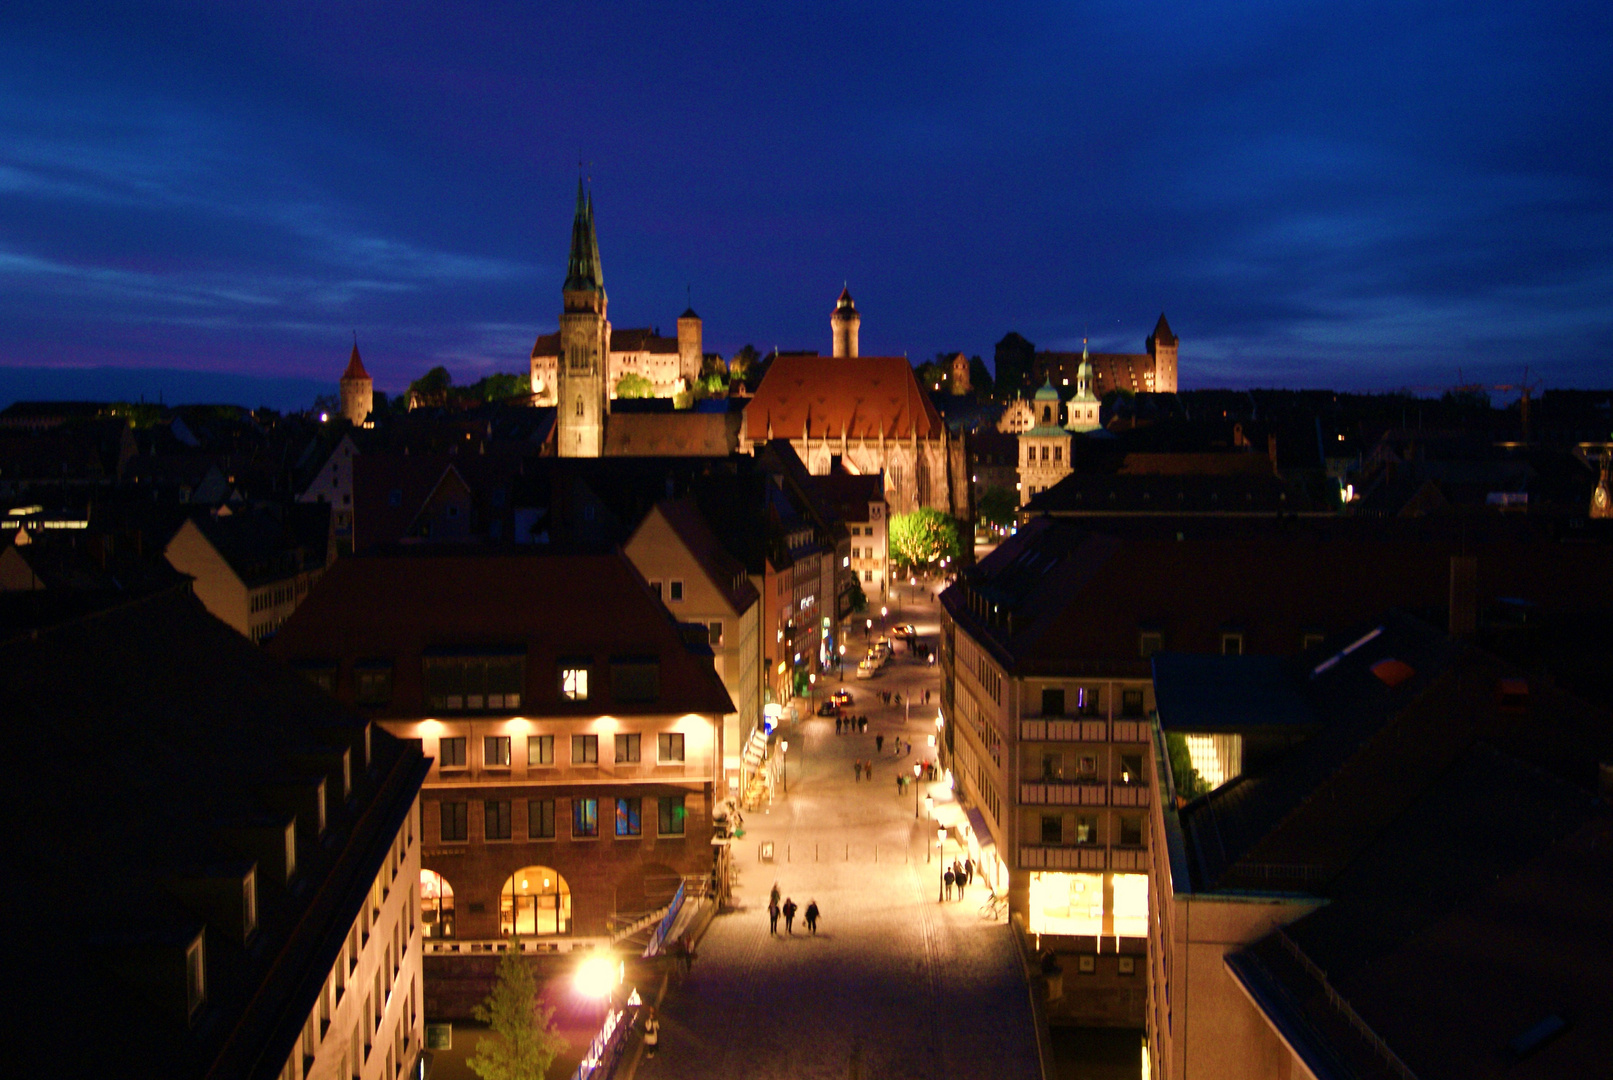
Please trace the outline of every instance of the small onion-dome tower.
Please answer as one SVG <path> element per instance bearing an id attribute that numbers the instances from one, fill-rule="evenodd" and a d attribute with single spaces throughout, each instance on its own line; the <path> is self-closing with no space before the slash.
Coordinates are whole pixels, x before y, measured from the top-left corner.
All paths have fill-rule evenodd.
<path id="1" fill-rule="evenodd" d="M 837 358 L 854 358 L 858 356 L 858 343 L 860 324 L 860 318 L 849 291 L 849 287 L 845 287 L 839 297 L 831 316 L 831 325 L 833 336 L 833 356 Z"/>
<path id="2" fill-rule="evenodd" d="M 354 343 L 348 364 L 339 382 L 339 387 L 342 415 L 356 427 L 362 427 L 369 417 L 373 407 L 373 382 L 362 364 L 355 337 Z"/>
<path id="3" fill-rule="evenodd" d="M 1076 394 L 1066 405 L 1067 418 L 1065 426 L 1069 431 L 1080 432 L 1091 431 L 1100 427 L 1100 403 L 1093 390 L 1093 369 L 1084 339 L 1082 360 L 1078 368 Z"/>

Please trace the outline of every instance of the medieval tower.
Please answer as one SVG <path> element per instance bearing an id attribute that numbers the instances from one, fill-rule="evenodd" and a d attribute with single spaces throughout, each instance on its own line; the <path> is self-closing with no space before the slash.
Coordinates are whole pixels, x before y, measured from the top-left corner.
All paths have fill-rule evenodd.
<path id="1" fill-rule="evenodd" d="M 831 323 L 833 338 L 833 356 L 837 358 L 854 358 L 858 356 L 858 342 L 860 323 L 860 318 L 849 292 L 849 287 L 845 287 L 842 292 L 831 315 Z"/>
<path id="2" fill-rule="evenodd" d="M 1148 355 L 1154 360 L 1153 384 L 1152 388 L 1155 393 L 1177 393 L 1177 363 L 1178 339 L 1172 332 L 1162 312 L 1153 332 L 1145 343 Z"/>
<path id="3" fill-rule="evenodd" d="M 679 376 L 684 382 L 685 388 L 691 388 L 700 375 L 703 358 L 703 323 L 691 306 L 677 320 L 677 336 L 679 363 Z"/>
<path id="4" fill-rule="evenodd" d="M 339 390 L 342 414 L 354 427 L 362 427 L 370 416 L 373 406 L 373 382 L 362 364 L 355 337 L 353 347 L 348 364 L 339 382 Z"/>
<path id="5" fill-rule="evenodd" d="M 591 196 L 586 197 L 579 179 L 567 275 L 563 288 L 563 309 L 559 323 L 560 353 L 556 376 L 556 453 L 564 457 L 599 457 L 603 454 L 607 404 L 607 363 L 610 345 L 610 329 Z"/>

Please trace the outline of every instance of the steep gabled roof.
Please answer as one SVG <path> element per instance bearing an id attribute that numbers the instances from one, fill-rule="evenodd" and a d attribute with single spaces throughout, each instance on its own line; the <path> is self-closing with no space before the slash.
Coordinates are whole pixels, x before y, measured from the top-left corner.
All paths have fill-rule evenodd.
<path id="1" fill-rule="evenodd" d="M 746 439 L 751 442 L 809 437 L 839 439 L 843 433 L 850 439 L 909 439 L 916 433 L 920 439 L 940 438 L 945 426 L 929 397 L 919 387 L 912 367 L 904 357 L 827 358 L 783 354 L 774 358 L 746 411 Z"/>

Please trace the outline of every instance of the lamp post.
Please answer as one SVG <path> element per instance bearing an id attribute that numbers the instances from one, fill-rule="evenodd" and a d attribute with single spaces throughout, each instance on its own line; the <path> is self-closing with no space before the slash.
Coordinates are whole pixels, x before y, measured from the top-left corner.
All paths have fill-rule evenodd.
<path id="1" fill-rule="evenodd" d="M 933 823 L 934 820 L 934 800 L 933 796 L 926 796 L 924 800 L 926 814 Z M 927 862 L 929 861 L 928 852 L 927 854 Z"/>
<path id="2" fill-rule="evenodd" d="M 788 740 L 780 740 L 780 750 L 782 771 L 783 791 L 787 795 L 787 762 Z"/>
<path id="3" fill-rule="evenodd" d="M 843 669 L 846 647 L 843 641 L 838 648 L 837 670 L 842 687 L 845 679 Z"/>
<path id="4" fill-rule="evenodd" d="M 937 842 L 938 852 L 937 856 L 938 866 L 938 903 L 944 901 L 944 878 L 946 870 L 944 859 L 945 828 L 937 828 Z"/>
<path id="5" fill-rule="evenodd" d="M 817 673 L 813 672 L 808 674 L 809 684 L 809 708 L 811 716 L 816 716 L 815 694 L 816 674 Z"/>
<path id="6" fill-rule="evenodd" d="M 916 762 L 913 767 L 914 777 L 915 803 L 915 820 L 919 820 L 919 793 L 920 789 L 919 785 L 919 781 L 922 771 L 921 766 Z"/>

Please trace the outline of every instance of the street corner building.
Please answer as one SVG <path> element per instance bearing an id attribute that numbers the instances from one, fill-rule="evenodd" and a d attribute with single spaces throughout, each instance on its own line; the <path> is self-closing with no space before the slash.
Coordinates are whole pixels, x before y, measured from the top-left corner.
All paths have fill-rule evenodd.
<path id="1" fill-rule="evenodd" d="M 28 764 L 7 786 L 4 903 L 11 935 L 4 953 L 8 1075 L 390 1080 L 419 1073 L 423 1035 L 422 939 L 417 894 L 420 843 L 419 794 L 428 765 L 415 745 L 394 738 L 323 694 L 204 610 L 186 581 L 144 593 L 11 594 L 0 605 L 0 705 L 10 744 Z"/>
<path id="2" fill-rule="evenodd" d="M 723 768 L 723 718 L 737 711 L 714 667 L 708 626 L 685 626 L 676 621 L 624 554 L 468 553 L 425 545 L 341 560 L 271 643 L 268 650 L 397 737 L 419 741 L 432 762 L 423 797 L 422 919 L 427 932 L 427 973 L 449 993 L 466 962 L 513 937 L 527 952 L 554 953 L 605 946 L 618 916 L 637 915 L 667 903 L 686 878 L 706 877 L 714 865 L 710 823 Z M 429 1003 L 430 1015 L 464 1015 L 472 1001 Z"/>

